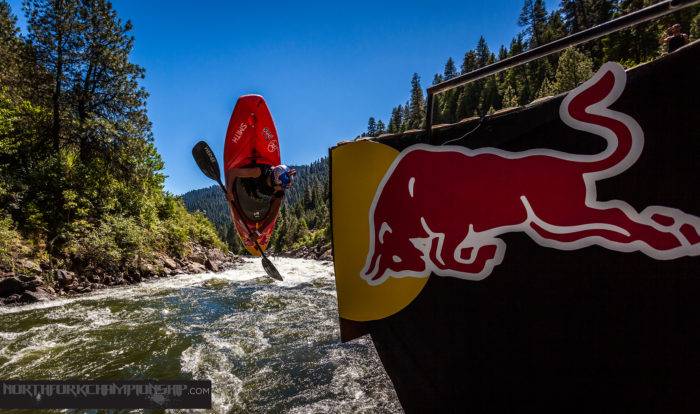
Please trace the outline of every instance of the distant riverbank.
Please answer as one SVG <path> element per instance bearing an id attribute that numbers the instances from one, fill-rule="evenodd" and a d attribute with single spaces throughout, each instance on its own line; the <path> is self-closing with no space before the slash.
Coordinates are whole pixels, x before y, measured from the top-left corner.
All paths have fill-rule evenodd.
<path id="1" fill-rule="evenodd" d="M 137 284 L 145 280 L 160 278 L 189 273 L 218 272 L 231 269 L 244 260 L 240 256 L 214 248 L 208 248 L 198 245 L 191 245 L 189 248 L 190 254 L 182 258 L 171 257 L 163 254 L 142 261 L 139 265 L 124 271 L 111 273 L 99 268 L 88 271 L 77 272 L 59 268 L 51 268 L 49 263 L 44 262 L 40 264 L 28 259 L 19 261 L 14 271 L 0 273 L 0 305 L 19 305 L 50 300 L 62 297 L 83 294 L 113 286 L 117 286 Z"/>
<path id="2" fill-rule="evenodd" d="M 77 273 L 69 270 L 45 268 L 30 260 L 19 261 L 17 271 L 0 273 L 0 305 L 15 306 L 84 294 L 114 286 L 134 285 L 147 280 L 185 274 L 195 274 L 207 272 L 215 273 L 228 271 L 245 262 L 246 256 L 241 256 L 215 248 L 207 248 L 197 245 L 190 246 L 191 254 L 184 258 L 177 258 L 160 255 L 129 271 L 110 274 L 98 268 L 94 273 L 85 272 Z M 273 254 L 273 261 L 277 258 L 296 258 L 332 262 L 333 258 L 330 244 L 299 248 L 292 251 Z"/>

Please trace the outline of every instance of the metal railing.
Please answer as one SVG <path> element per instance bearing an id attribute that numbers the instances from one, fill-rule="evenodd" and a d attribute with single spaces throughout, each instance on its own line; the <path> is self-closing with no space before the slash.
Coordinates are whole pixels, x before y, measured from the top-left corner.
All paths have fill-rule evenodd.
<path id="1" fill-rule="evenodd" d="M 483 67 L 427 88 L 426 123 L 426 131 L 428 135 L 428 141 L 432 143 L 433 110 L 435 94 L 493 75 L 501 71 L 518 66 L 563 50 L 567 48 L 599 38 L 606 35 L 677 11 L 689 7 L 700 4 L 700 0 L 666 0 L 640 10 L 624 15 L 612 20 L 524 52 Z"/>

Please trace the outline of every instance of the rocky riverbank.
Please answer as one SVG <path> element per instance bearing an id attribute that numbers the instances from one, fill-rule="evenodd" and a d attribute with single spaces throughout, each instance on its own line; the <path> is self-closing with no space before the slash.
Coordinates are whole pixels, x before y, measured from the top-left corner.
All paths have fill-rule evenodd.
<path id="1" fill-rule="evenodd" d="M 160 255 L 141 262 L 137 267 L 124 272 L 108 273 L 102 269 L 70 269 L 54 268 L 49 261 L 38 263 L 29 259 L 21 260 L 13 271 L 0 271 L 0 305 L 17 305 L 49 300 L 68 295 L 82 294 L 113 286 L 136 284 L 148 279 L 159 278 L 188 273 L 217 272 L 228 270 L 234 267 L 243 260 L 237 255 L 214 248 L 207 248 L 195 245 L 190 248 L 191 253 L 185 258 L 176 258 Z"/>
<path id="2" fill-rule="evenodd" d="M 319 244 L 315 246 L 305 246 L 295 250 L 281 254 L 281 256 L 318 260 L 327 261 L 333 261 L 333 254 L 330 242 L 325 244 Z"/>

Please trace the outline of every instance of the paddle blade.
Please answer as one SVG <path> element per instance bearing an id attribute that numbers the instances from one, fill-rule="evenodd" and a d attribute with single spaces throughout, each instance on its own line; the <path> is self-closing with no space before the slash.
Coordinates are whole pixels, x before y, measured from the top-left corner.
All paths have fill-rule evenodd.
<path id="1" fill-rule="evenodd" d="M 283 281 L 283 278 L 279 272 L 270 260 L 265 256 L 263 256 L 262 259 L 262 264 L 264 269 L 269 276 L 274 279 L 279 281 Z"/>
<path id="2" fill-rule="evenodd" d="M 221 179 L 219 167 L 216 157 L 208 144 L 204 141 L 200 141 L 192 148 L 192 154 L 201 171 L 208 177 L 213 180 L 221 183 Z"/>

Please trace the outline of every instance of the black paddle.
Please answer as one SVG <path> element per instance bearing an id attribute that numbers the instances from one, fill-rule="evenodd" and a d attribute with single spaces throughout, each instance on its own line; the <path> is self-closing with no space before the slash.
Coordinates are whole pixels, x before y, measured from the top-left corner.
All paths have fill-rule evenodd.
<path id="1" fill-rule="evenodd" d="M 221 180 L 219 165 L 215 155 L 211 149 L 205 141 L 200 141 L 193 147 L 192 152 L 194 158 L 201 171 L 209 178 L 217 182 L 225 195 L 227 191 Z M 256 248 L 261 254 L 263 268 L 270 277 L 282 282 L 283 278 L 271 261 L 267 257 L 250 230 L 246 227 L 249 237 L 254 241 Z M 236 212 L 236 207 L 231 200 L 231 206 Z"/>

